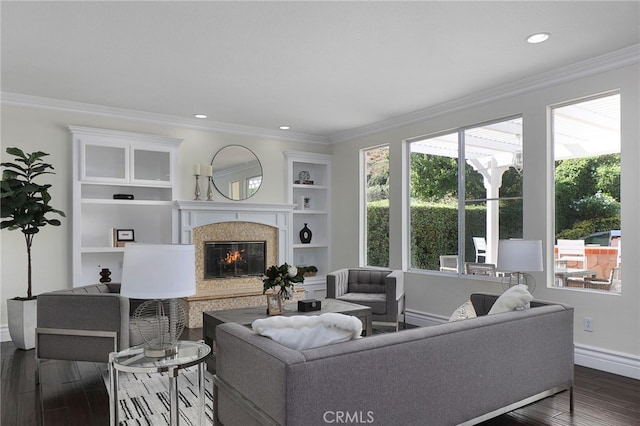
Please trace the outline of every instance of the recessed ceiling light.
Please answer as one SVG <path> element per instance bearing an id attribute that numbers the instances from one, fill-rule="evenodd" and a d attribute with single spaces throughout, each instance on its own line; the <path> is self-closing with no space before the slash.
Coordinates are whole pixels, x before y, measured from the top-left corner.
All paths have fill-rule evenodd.
<path id="1" fill-rule="evenodd" d="M 203 114 L 195 114 L 194 117 L 200 119 L 206 119 L 207 117 L 207 115 Z"/>
<path id="2" fill-rule="evenodd" d="M 280 126 L 279 129 L 282 130 L 290 130 L 291 128 L 290 126 L 282 125 L 284 126 Z"/>
<path id="3" fill-rule="evenodd" d="M 534 44 L 540 43 L 545 41 L 550 38 L 550 34 L 545 32 L 541 32 L 539 33 L 535 33 L 530 35 L 526 37 L 526 41 L 529 43 Z"/>

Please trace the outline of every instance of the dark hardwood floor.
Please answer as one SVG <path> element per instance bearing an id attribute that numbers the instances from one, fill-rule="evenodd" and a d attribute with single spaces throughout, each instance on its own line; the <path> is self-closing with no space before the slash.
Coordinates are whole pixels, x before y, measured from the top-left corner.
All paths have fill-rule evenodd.
<path id="1" fill-rule="evenodd" d="M 90 426 L 107 426 L 109 417 L 108 396 L 101 375 L 107 364 L 47 360 L 41 364 L 41 383 L 39 387 L 35 384 L 35 359 L 33 350 L 27 351 L 17 350 L 12 342 L 2 342 L 1 347 L 1 426 L 67 425 Z M 640 381 L 583 367 L 575 366 L 575 412 L 570 415 L 568 392 L 564 392 L 485 422 L 483 426 L 509 426 L 513 425 L 542 426 L 548 425 L 559 426 L 640 426 Z M 183 339 L 198 340 L 202 335 L 202 329 L 192 329 Z"/>

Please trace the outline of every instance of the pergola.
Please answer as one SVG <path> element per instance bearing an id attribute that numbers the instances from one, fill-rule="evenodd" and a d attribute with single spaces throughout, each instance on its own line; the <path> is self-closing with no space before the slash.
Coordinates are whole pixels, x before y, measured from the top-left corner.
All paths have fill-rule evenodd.
<path id="1" fill-rule="evenodd" d="M 524 169 L 522 145 L 524 141 L 522 118 L 519 117 L 464 130 L 460 132 L 463 143 L 459 143 L 459 131 L 433 137 L 412 141 L 410 151 L 453 158 L 458 158 L 460 150 L 464 149 L 464 157 L 469 165 L 483 176 L 487 200 L 498 200 L 503 173 L 511 167 L 515 167 L 519 172 Z M 620 152 L 620 97 L 616 94 L 569 105 L 554 107 L 552 117 L 553 151 L 555 160 L 571 159 L 611 154 Z M 486 263 L 496 263 L 499 234 L 499 218 L 498 203 L 487 202 L 486 229 L 487 252 Z"/>

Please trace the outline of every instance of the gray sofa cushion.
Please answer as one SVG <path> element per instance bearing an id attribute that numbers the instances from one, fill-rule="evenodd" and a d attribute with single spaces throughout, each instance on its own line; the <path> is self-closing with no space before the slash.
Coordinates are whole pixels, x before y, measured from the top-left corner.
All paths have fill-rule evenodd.
<path id="1" fill-rule="evenodd" d="M 385 278 L 393 271 L 387 270 L 372 270 L 355 269 L 349 270 L 348 285 L 348 293 L 385 293 Z"/>

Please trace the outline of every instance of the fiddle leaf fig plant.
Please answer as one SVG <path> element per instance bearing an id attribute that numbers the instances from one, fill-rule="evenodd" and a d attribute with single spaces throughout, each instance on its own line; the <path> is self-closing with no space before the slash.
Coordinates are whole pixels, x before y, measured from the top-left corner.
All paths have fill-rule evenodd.
<path id="1" fill-rule="evenodd" d="M 0 184 L 0 229 L 19 230 L 24 234 L 27 254 L 27 299 L 33 299 L 32 290 L 32 263 L 31 250 L 34 236 L 46 225 L 61 226 L 60 220 L 47 217 L 47 215 L 56 214 L 65 217 L 63 212 L 50 206 L 51 196 L 48 191 L 52 184 L 40 184 L 33 181 L 40 175 L 53 174 L 54 167 L 41 159 L 49 154 L 39 151 L 26 154 L 20 149 L 15 147 L 8 147 L 5 152 L 15 157 L 12 162 L 1 162 L 0 166 L 4 167 Z"/>

